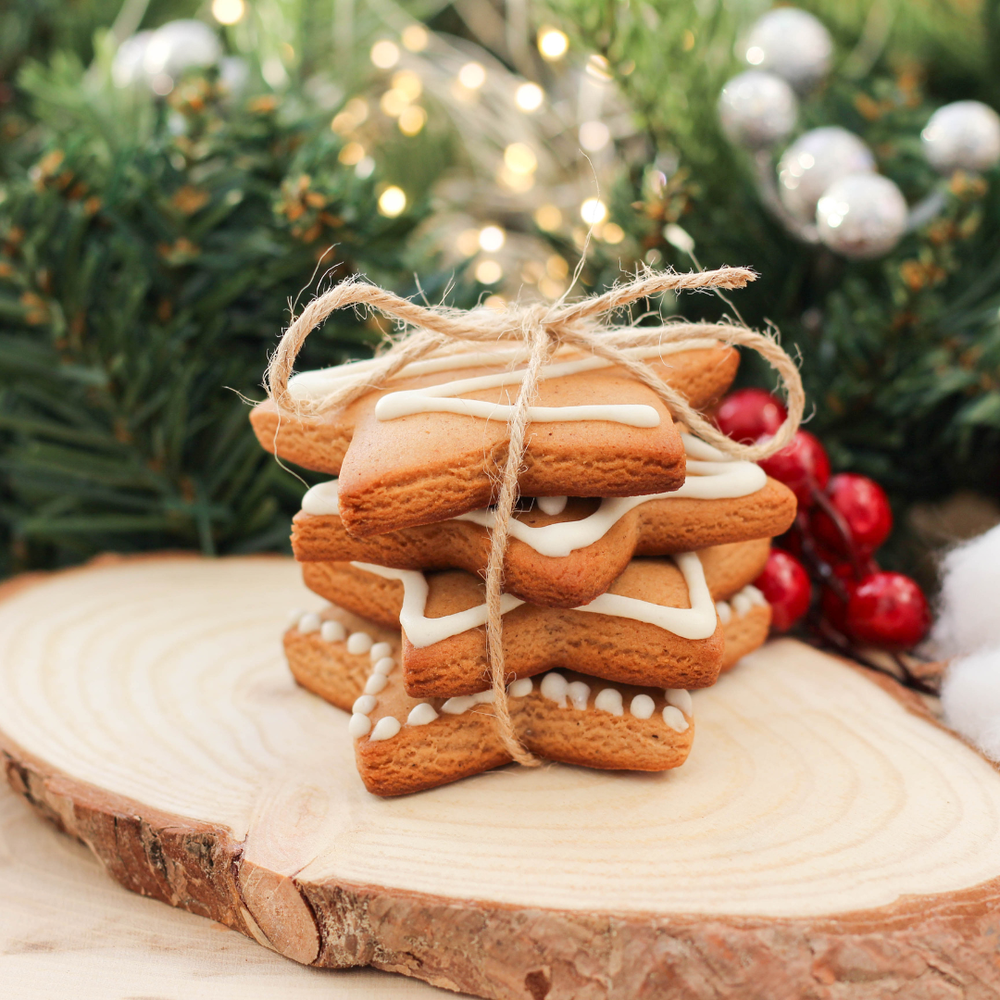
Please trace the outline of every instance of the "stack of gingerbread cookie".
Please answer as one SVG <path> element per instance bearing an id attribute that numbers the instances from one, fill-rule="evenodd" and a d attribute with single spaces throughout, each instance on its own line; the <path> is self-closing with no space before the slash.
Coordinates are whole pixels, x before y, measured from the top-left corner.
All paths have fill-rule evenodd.
<path id="1" fill-rule="evenodd" d="M 657 394 L 621 368 L 565 348 L 542 371 L 519 482 L 521 492 L 504 561 L 503 644 L 508 705 L 515 733 L 525 747 L 540 757 L 604 769 L 666 770 L 685 762 L 694 734 L 690 689 L 705 687 L 767 637 L 771 611 L 752 583 L 766 563 L 771 537 L 786 530 L 795 516 L 795 497 L 751 462 L 733 461 L 677 424 Z M 350 713 L 360 775 L 371 792 L 388 796 L 432 787 L 509 762 L 511 758 L 496 730 L 486 643 L 484 583 L 498 476 L 505 460 L 510 405 L 524 371 L 524 349 L 457 344 L 405 367 L 390 383 L 320 417 L 280 415 L 271 402 L 256 406 L 251 419 L 262 446 L 283 458 L 338 478 L 309 489 L 293 525 L 293 548 L 308 587 L 331 603 L 324 612 L 299 615 L 284 639 L 291 670 L 303 685 Z M 710 340 L 693 346 L 633 349 L 633 354 L 701 410 L 719 400 L 735 375 L 737 353 Z M 288 386 L 294 398 L 309 401 L 331 394 L 371 361 L 297 375 Z"/>

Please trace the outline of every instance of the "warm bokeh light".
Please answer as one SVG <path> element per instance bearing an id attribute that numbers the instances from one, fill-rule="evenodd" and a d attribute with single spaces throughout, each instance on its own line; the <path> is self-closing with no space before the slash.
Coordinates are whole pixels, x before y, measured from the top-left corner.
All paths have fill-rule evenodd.
<path id="1" fill-rule="evenodd" d="M 534 214 L 534 219 L 539 228 L 543 231 L 548 232 L 556 231 L 562 223 L 562 213 L 558 207 L 552 204 L 544 204 L 538 208 Z"/>
<path id="2" fill-rule="evenodd" d="M 556 281 L 548 277 L 543 277 L 538 284 L 539 290 L 548 298 L 552 300 L 558 299 L 565 291 L 565 286 L 562 282 Z"/>
<path id="3" fill-rule="evenodd" d="M 391 41 L 384 39 L 375 43 L 372 47 L 370 54 L 371 61 L 378 69 L 390 69 L 398 63 L 400 56 L 399 47 Z"/>
<path id="4" fill-rule="evenodd" d="M 515 103 L 520 110 L 527 112 L 532 112 L 538 109 L 541 105 L 544 99 L 544 92 L 540 86 L 531 82 L 520 84 L 515 93 Z"/>
<path id="5" fill-rule="evenodd" d="M 501 266 L 497 261 L 490 259 L 485 259 L 478 263 L 475 270 L 475 279 L 482 284 L 493 284 L 499 281 L 503 275 L 503 271 Z"/>
<path id="6" fill-rule="evenodd" d="M 376 165 L 375 160 L 369 155 L 365 155 L 355 167 L 355 175 L 360 179 L 366 179 L 371 176 L 375 169 Z"/>
<path id="7" fill-rule="evenodd" d="M 353 141 L 346 144 L 341 150 L 338 157 L 340 163 L 350 166 L 355 166 L 365 157 L 365 149 L 359 142 Z"/>
<path id="8" fill-rule="evenodd" d="M 230 25 L 235 24 L 243 18 L 246 10 L 244 0 L 213 0 L 211 8 L 213 17 L 220 23 L 224 25 Z"/>
<path id="9" fill-rule="evenodd" d="M 429 41 L 429 35 L 426 29 L 421 25 L 417 24 L 413 24 L 403 30 L 401 38 L 403 46 L 409 51 L 414 52 L 420 52 L 427 48 Z"/>
<path id="10" fill-rule="evenodd" d="M 486 78 L 486 70 L 479 62 L 469 62 L 462 66 L 458 74 L 458 81 L 464 87 L 470 90 L 476 90 L 484 85 Z"/>
<path id="11" fill-rule="evenodd" d="M 496 294 L 491 294 L 484 300 L 483 305 L 488 308 L 501 312 L 505 310 L 507 303 L 506 299 L 502 295 Z"/>
<path id="12" fill-rule="evenodd" d="M 588 121 L 581 124 L 578 135 L 581 147 L 587 151 L 596 152 L 605 147 L 610 142 L 610 130 L 605 123 L 598 121 Z"/>
<path id="13" fill-rule="evenodd" d="M 531 174 L 537 169 L 537 158 L 531 147 L 523 143 L 516 142 L 507 146 L 504 153 L 504 163 L 508 170 L 515 174 Z"/>
<path id="14" fill-rule="evenodd" d="M 608 61 L 605 57 L 598 54 L 592 54 L 588 59 L 585 69 L 587 74 L 593 78 L 604 82 L 610 81 L 613 77 Z"/>
<path id="15" fill-rule="evenodd" d="M 502 248 L 506 239 L 504 230 L 499 225 L 487 225 L 480 230 L 478 238 L 479 247 L 483 250 L 489 252 L 496 252 Z"/>
<path id="16" fill-rule="evenodd" d="M 407 203 L 405 192 L 397 186 L 389 186 L 379 195 L 378 208 L 380 213 L 391 218 L 397 217 L 405 210 Z"/>
<path id="17" fill-rule="evenodd" d="M 569 265 L 565 258 L 557 254 L 553 254 L 546 259 L 545 266 L 546 272 L 549 277 L 556 280 L 561 280 L 566 278 L 569 273 Z"/>
<path id="18" fill-rule="evenodd" d="M 403 70 L 394 74 L 392 78 L 392 88 L 400 92 L 411 102 L 417 100 L 421 95 L 423 91 L 423 84 L 421 78 L 415 73 L 409 70 Z"/>
<path id="19" fill-rule="evenodd" d="M 391 117 L 398 117 L 409 104 L 409 100 L 402 92 L 392 88 L 384 93 L 380 101 L 380 107 L 385 114 Z"/>
<path id="20" fill-rule="evenodd" d="M 553 27 L 544 27 L 539 30 L 537 42 L 540 54 L 547 60 L 554 61 L 561 59 L 568 52 L 569 42 L 568 36 L 562 31 Z"/>
<path id="21" fill-rule="evenodd" d="M 461 254 L 466 257 L 470 257 L 476 254 L 480 250 L 479 237 L 479 231 L 475 229 L 467 229 L 458 234 L 456 241 L 456 247 Z"/>
<path id="22" fill-rule="evenodd" d="M 596 225 L 604 221 L 607 216 L 607 207 L 601 200 L 594 198 L 590 198 L 583 202 L 580 209 L 580 215 L 583 221 L 589 225 Z"/>
<path id="23" fill-rule="evenodd" d="M 405 108 L 400 114 L 398 120 L 398 127 L 403 134 L 409 136 L 415 136 L 422 130 L 427 120 L 427 114 L 423 107 L 416 105 L 412 105 Z"/>
<path id="24" fill-rule="evenodd" d="M 602 238 L 606 243 L 614 245 L 622 242 L 625 236 L 624 230 L 620 226 L 615 223 L 608 223 L 603 227 Z"/>

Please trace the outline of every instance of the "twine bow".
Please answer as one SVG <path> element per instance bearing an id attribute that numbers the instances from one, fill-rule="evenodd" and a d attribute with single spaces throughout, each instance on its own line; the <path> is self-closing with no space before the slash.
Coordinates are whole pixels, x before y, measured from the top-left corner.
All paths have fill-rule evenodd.
<path id="1" fill-rule="evenodd" d="M 725 267 L 715 271 L 681 274 L 648 272 L 599 295 L 568 304 L 508 306 L 504 311 L 483 308 L 467 311 L 444 306 L 421 306 L 355 276 L 314 299 L 285 331 L 265 373 L 268 393 L 281 414 L 302 418 L 341 409 L 396 376 L 409 364 L 459 342 L 522 343 L 528 350 L 528 360 L 509 422 L 509 445 L 496 503 L 486 575 L 487 647 L 498 733 L 511 758 L 531 767 L 540 763 L 519 741 L 514 731 L 507 702 L 502 637 L 501 601 L 504 557 L 508 543 L 512 514 L 519 495 L 518 478 L 525 454 L 529 409 L 535 397 L 542 369 L 560 347 L 569 346 L 606 359 L 652 389 L 674 415 L 695 434 L 733 458 L 756 462 L 788 445 L 803 417 L 804 394 L 798 368 L 773 336 L 726 323 L 674 323 L 664 326 L 605 326 L 599 321 L 638 300 L 672 290 L 741 288 L 756 277 L 750 269 Z M 706 336 L 726 344 L 750 347 L 763 356 L 779 376 L 786 396 L 788 416 L 775 435 L 767 441 L 749 445 L 734 442 L 691 407 L 685 398 L 644 363 L 626 353 L 628 348 L 670 344 L 680 347 Z M 335 311 L 348 306 L 365 306 L 399 322 L 401 330 L 373 365 L 344 380 L 337 389 L 316 400 L 295 400 L 287 389 L 294 362 L 307 336 Z"/>

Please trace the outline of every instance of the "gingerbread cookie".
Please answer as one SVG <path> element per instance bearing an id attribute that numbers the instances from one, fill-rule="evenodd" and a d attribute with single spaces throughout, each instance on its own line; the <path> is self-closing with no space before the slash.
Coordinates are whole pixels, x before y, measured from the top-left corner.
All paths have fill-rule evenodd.
<path id="1" fill-rule="evenodd" d="M 488 506 L 494 497 L 497 475 L 506 458 L 510 404 L 523 373 L 523 349 L 487 351 L 442 354 L 410 365 L 386 388 L 372 391 L 341 410 L 316 418 L 280 418 L 272 402 L 261 403 L 250 416 L 262 447 L 316 471 L 339 474 L 339 512 L 346 530 L 360 537 L 438 521 Z M 534 496 L 634 496 L 671 491 L 684 483 L 684 449 L 667 407 L 650 388 L 600 358 L 564 349 L 544 368 L 534 404 L 520 484 L 522 494 Z M 704 348 L 672 351 L 669 345 L 628 349 L 636 359 L 650 362 L 651 370 L 686 395 L 694 407 L 703 407 L 722 395 L 735 375 L 738 359 L 736 351 L 706 339 Z M 297 376 L 288 384 L 292 397 L 316 399 L 371 362 L 356 363 Z"/>
<path id="2" fill-rule="evenodd" d="M 769 540 L 755 540 L 657 559 L 634 559 L 606 592 L 587 605 L 572 610 L 527 604 L 507 593 L 502 598 L 505 667 L 510 677 L 530 676 L 552 667 L 571 668 L 613 681 L 661 687 L 700 688 L 714 683 L 722 666 L 724 646 L 715 600 L 726 600 L 756 578 L 767 559 Z M 303 563 L 303 580 L 310 589 L 336 604 L 389 628 L 402 625 L 405 684 L 410 694 L 421 697 L 469 694 L 489 687 L 484 623 L 486 618 L 482 581 L 470 574 L 455 570 L 427 575 L 365 563 Z"/>
<path id="3" fill-rule="evenodd" d="M 752 463 L 734 461 L 690 434 L 681 434 L 687 454 L 687 478 L 677 491 L 630 498 L 589 499 L 548 497 L 525 501 L 514 519 L 504 565 L 505 591 L 529 603 L 570 608 L 585 604 L 606 591 L 634 555 L 663 555 L 782 534 L 795 519 L 795 495 Z M 303 510 L 294 518 L 292 544 L 298 561 L 359 561 L 402 569 L 433 570 L 459 568 L 483 577 L 489 553 L 492 510 L 473 511 L 448 520 L 359 539 L 347 533 L 339 516 L 337 480 L 313 487 L 303 498 Z"/>
<path id="4" fill-rule="evenodd" d="M 383 796 L 404 794 L 438 786 L 505 764 L 511 760 L 495 732 L 491 691 L 472 696 L 417 700 L 404 691 L 399 665 L 400 633 L 381 629 L 340 609 L 330 608 L 316 622 L 307 617 L 304 632 L 295 627 L 286 634 L 286 651 L 293 674 L 306 687 L 353 713 L 348 731 L 355 737 L 358 769 L 368 790 Z M 688 756 L 693 738 L 692 702 L 688 692 L 606 684 L 576 673 L 553 671 L 536 680 L 523 678 L 508 687 L 509 710 L 519 739 L 533 752 L 547 759 L 596 768 L 659 771 L 680 766 Z M 363 692 L 357 688 L 357 678 L 370 670 Z M 344 698 L 347 691 L 358 691 L 350 703 Z"/>

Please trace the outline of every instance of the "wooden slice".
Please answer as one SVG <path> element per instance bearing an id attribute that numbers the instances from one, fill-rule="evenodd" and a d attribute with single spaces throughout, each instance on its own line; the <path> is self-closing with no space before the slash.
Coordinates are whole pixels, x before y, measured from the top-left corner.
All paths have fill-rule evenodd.
<path id="1" fill-rule="evenodd" d="M 557 765 L 530 770 L 511 767 L 417 796 L 382 801 L 365 792 L 355 771 L 346 715 L 295 686 L 281 660 L 280 637 L 290 607 L 316 608 L 291 562 L 277 559 L 154 558 L 113 562 L 10 585 L 0 607 L 0 734 L 9 780 L 39 811 L 88 844 L 114 878 L 131 889 L 228 924 L 292 959 L 319 966 L 373 965 L 481 996 L 512 998 L 888 998 L 995 998 L 1000 983 L 1000 776 L 987 761 L 933 721 L 917 699 L 844 663 L 789 640 L 770 644 L 694 699 L 698 737 L 686 766 L 664 774 L 610 774 Z"/>

